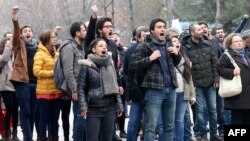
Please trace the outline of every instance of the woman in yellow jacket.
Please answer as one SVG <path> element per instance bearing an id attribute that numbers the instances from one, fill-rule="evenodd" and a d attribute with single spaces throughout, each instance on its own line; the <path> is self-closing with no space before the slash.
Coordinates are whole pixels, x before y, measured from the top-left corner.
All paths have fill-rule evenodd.
<path id="1" fill-rule="evenodd" d="M 40 141 L 44 141 L 47 140 L 46 137 L 46 130 L 49 124 L 49 131 L 50 137 L 52 141 L 57 141 L 58 139 L 58 126 L 59 128 L 58 122 L 60 110 L 60 101 L 61 91 L 56 88 L 53 76 L 53 68 L 57 57 L 55 48 L 56 42 L 56 37 L 55 33 L 51 30 L 45 30 L 39 35 L 40 42 L 38 46 L 38 50 L 34 57 L 34 61 L 33 72 L 34 74 L 37 78 L 37 82 L 36 95 L 38 100 L 39 112 L 40 116 L 39 123 L 39 137 Z"/>

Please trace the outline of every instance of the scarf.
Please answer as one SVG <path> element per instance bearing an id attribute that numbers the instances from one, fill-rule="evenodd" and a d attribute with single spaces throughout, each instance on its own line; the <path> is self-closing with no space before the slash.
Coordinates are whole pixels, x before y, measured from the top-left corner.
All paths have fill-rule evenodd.
<path id="1" fill-rule="evenodd" d="M 97 65 L 100 66 L 100 77 L 101 87 L 104 95 L 118 94 L 119 92 L 118 88 L 116 72 L 114 66 L 112 59 L 112 55 L 109 51 L 108 55 L 103 56 L 93 55 L 95 54 L 90 54 L 88 55 L 88 59 L 89 59 Z"/>
<path id="2" fill-rule="evenodd" d="M 238 55 L 241 59 L 242 61 L 243 59 L 244 64 L 248 66 L 248 62 L 246 58 L 245 57 L 245 50 L 243 49 L 239 50 L 234 50 L 234 51 L 237 57 Z"/>
<path id="3" fill-rule="evenodd" d="M 23 39 L 25 43 L 27 51 L 27 54 L 29 52 L 33 54 L 35 54 L 37 50 L 37 48 L 38 42 L 36 40 L 32 39 L 31 41 L 27 41 Z"/>
<path id="4" fill-rule="evenodd" d="M 154 43 L 165 46 L 166 44 L 166 40 L 159 40 L 155 35 L 151 35 L 151 38 Z"/>

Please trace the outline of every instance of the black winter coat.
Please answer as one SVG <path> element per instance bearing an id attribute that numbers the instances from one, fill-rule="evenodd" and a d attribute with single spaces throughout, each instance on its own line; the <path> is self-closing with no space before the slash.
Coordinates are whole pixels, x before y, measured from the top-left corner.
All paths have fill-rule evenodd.
<path id="1" fill-rule="evenodd" d="M 217 83 L 219 82 L 219 78 L 216 70 L 217 56 L 215 53 L 214 49 L 211 46 L 209 40 L 203 39 L 201 39 L 199 44 L 195 43 L 191 41 L 191 36 L 187 36 L 183 38 L 182 44 L 185 48 L 186 53 L 188 56 L 192 63 L 192 68 L 191 73 L 192 71 L 192 76 L 194 84 L 194 86 L 203 87 L 210 86 L 214 84 L 212 83 Z"/>
<path id="2" fill-rule="evenodd" d="M 224 104 L 225 108 L 234 109 L 250 109 L 250 101 L 249 103 L 250 97 L 250 60 L 248 56 L 246 55 L 245 55 L 248 62 L 248 66 L 244 64 L 243 60 L 238 56 L 236 56 L 235 52 L 233 52 L 230 48 L 229 53 L 241 70 L 240 73 L 242 84 L 242 90 L 241 94 L 233 97 L 228 98 L 224 98 Z M 229 79 L 233 79 L 234 75 L 233 76 L 234 67 L 233 65 L 226 54 L 223 54 L 219 60 L 217 64 L 217 68 L 218 74 L 224 78 Z"/>
<path id="3" fill-rule="evenodd" d="M 106 106 L 118 105 L 119 110 L 123 111 L 123 107 L 120 95 L 118 93 L 114 95 L 104 96 L 104 95 L 101 88 L 100 79 L 100 71 L 97 69 L 93 68 L 83 65 L 80 70 L 77 81 L 77 91 L 79 98 L 79 105 L 81 110 L 86 110 L 90 107 L 93 108 L 108 107 Z"/>

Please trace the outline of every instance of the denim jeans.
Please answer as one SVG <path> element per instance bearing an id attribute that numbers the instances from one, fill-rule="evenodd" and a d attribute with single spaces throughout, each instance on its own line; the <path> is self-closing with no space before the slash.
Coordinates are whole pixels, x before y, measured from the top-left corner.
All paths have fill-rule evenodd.
<path id="1" fill-rule="evenodd" d="M 21 126 L 23 134 L 23 140 L 26 141 L 32 141 L 34 124 L 35 119 L 36 101 L 36 84 L 32 83 L 25 83 L 19 82 L 15 82 L 13 83 L 16 91 L 16 93 L 20 107 L 20 118 Z"/>
<path id="2" fill-rule="evenodd" d="M 98 141 L 99 139 L 99 138 L 103 141 L 111 141 L 113 136 L 114 127 L 114 123 L 116 118 L 116 106 L 114 105 L 112 106 L 97 108 L 89 108 L 89 111 L 86 120 L 86 140 L 89 141 Z"/>
<path id="3" fill-rule="evenodd" d="M 227 110 L 229 109 L 225 110 L 227 109 L 224 110 L 225 118 L 225 125 L 230 125 L 231 123 L 231 110 Z"/>
<path id="4" fill-rule="evenodd" d="M 223 99 L 219 96 L 218 91 L 218 89 L 216 89 L 216 100 L 217 116 L 218 126 L 219 124 L 218 129 L 219 132 L 224 132 L 225 119 L 224 108 L 224 103 Z"/>
<path id="5" fill-rule="evenodd" d="M 58 123 L 60 112 L 60 102 L 61 102 L 59 98 L 57 99 L 50 100 L 44 99 L 38 99 L 39 111 L 40 115 L 39 128 L 39 136 L 42 137 L 47 137 L 46 133 L 47 129 L 49 129 L 48 134 L 49 132 L 49 136 L 53 137 L 57 137 L 58 135 L 59 124 Z"/>
<path id="6" fill-rule="evenodd" d="M 184 118 L 186 111 L 188 107 L 188 101 L 186 100 L 184 100 L 184 94 L 183 92 L 181 93 L 177 93 L 176 96 L 176 103 L 175 120 L 175 128 L 174 141 L 183 141 L 184 139 Z"/>
<path id="7" fill-rule="evenodd" d="M 76 141 L 84 141 L 86 140 L 85 131 L 86 133 L 85 128 L 85 120 L 80 114 L 80 109 L 78 103 L 79 102 L 74 101 L 73 104 L 73 112 L 74 116 L 73 123 L 73 140 Z"/>
<path id="8" fill-rule="evenodd" d="M 191 122 L 190 115 L 190 111 L 189 107 L 188 107 L 185 112 L 184 119 L 184 141 L 192 141 L 192 137 Z"/>
<path id="9" fill-rule="evenodd" d="M 208 112 L 207 108 L 206 101 L 207 100 L 203 99 L 203 125 L 205 129 L 208 123 Z M 194 131 L 194 133 L 198 135 L 202 132 L 202 129 L 198 128 L 196 118 L 197 117 L 196 112 L 193 112 L 193 113 L 194 129 L 193 127 Z M 195 109 L 197 105 L 196 103 L 191 106 L 193 111 L 195 111 Z"/>
<path id="10" fill-rule="evenodd" d="M 144 101 L 142 102 L 132 102 L 130 109 L 128 125 L 127 130 L 127 141 L 137 141 L 137 136 L 138 126 L 139 126 L 142 119 L 143 119 L 143 115 L 145 106 L 145 102 Z M 159 137 L 158 141 L 163 141 L 162 138 L 163 126 L 162 115 L 161 112 L 158 118 L 157 125 L 157 132 Z M 144 125 L 142 125 L 143 127 L 144 130 Z M 143 122 L 144 124 L 144 121 Z"/>
<path id="11" fill-rule="evenodd" d="M 159 116 L 155 116 L 160 114 L 160 110 L 162 112 L 163 126 L 163 140 L 166 141 L 171 141 L 173 140 L 174 122 L 175 112 L 176 98 L 175 89 L 172 87 L 168 87 L 160 90 L 158 89 L 148 89 L 146 90 L 145 99 L 145 131 L 144 140 L 147 141 L 154 141 L 155 137 L 155 131 L 157 123 L 158 117 Z"/>
<path id="12" fill-rule="evenodd" d="M 206 130 L 205 130 L 203 114 L 204 110 L 204 99 L 205 99 L 207 106 L 208 113 L 209 119 L 210 135 L 213 136 L 217 134 L 217 119 L 216 102 L 216 89 L 212 86 L 209 86 L 205 87 L 196 87 L 196 100 L 197 100 L 195 108 L 196 116 L 197 127 L 200 131 L 199 135 L 200 134 L 202 136 L 206 135 Z"/>

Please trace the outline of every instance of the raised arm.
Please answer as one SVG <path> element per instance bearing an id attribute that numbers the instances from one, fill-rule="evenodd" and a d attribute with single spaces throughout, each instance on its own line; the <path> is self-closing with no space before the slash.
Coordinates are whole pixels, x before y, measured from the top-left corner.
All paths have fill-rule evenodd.
<path id="1" fill-rule="evenodd" d="M 13 49 L 15 56 L 20 47 L 20 28 L 18 20 L 18 18 L 17 14 L 19 10 L 19 7 L 18 6 L 14 6 L 12 10 L 12 18 L 14 29 L 13 38 L 13 42 L 12 40 L 13 44 Z"/>
<path id="2" fill-rule="evenodd" d="M 86 49 L 87 49 L 92 40 L 96 39 L 95 38 L 96 22 L 97 21 L 98 9 L 96 5 L 93 5 L 91 8 L 92 14 L 90 18 L 90 21 L 87 29 L 87 33 L 85 41 Z"/>
<path id="3" fill-rule="evenodd" d="M 235 33 L 241 33 L 241 32 L 245 26 L 249 18 L 249 16 L 248 15 L 244 15 L 244 17 L 240 24 L 237 26 L 234 32 Z"/>

